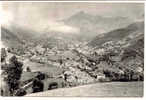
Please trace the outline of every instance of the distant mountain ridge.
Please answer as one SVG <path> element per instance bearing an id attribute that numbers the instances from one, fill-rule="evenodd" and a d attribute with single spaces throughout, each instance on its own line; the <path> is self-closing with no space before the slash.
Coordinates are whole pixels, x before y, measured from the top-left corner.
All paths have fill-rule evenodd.
<path id="1" fill-rule="evenodd" d="M 98 37 L 104 34 L 101 33 L 106 33 L 112 30 L 113 30 L 124 27 L 132 23 L 133 21 L 126 17 L 108 17 L 93 15 L 91 15 L 82 11 L 75 14 L 70 17 L 63 20 L 60 20 L 66 25 L 80 29 L 80 32 L 77 34 L 67 34 L 59 32 L 53 32 L 46 29 L 39 33 L 34 30 L 29 29 L 25 29 L 25 27 L 21 27 L 14 24 L 11 28 L 4 28 L 3 26 L 2 37 L 6 42 L 7 40 L 7 39 L 4 34 L 8 34 L 9 33 L 14 35 L 13 39 L 14 37 L 16 37 L 16 41 L 19 41 L 32 42 L 36 44 L 46 44 L 48 40 L 48 42 L 52 42 L 52 40 L 53 39 L 49 40 L 50 38 L 54 38 L 53 40 L 53 44 L 57 44 L 57 42 L 61 40 L 58 39 L 60 38 L 64 39 L 60 41 L 65 42 L 81 41 L 90 41 L 96 36 Z M 112 35 L 116 38 L 121 37 L 118 35 L 114 34 Z M 11 44 L 11 42 L 7 42 L 7 44 Z M 135 26 L 133 24 L 133 30 Z M 12 41 L 14 40 L 12 39 L 8 41 Z M 107 34 L 108 39 L 110 38 Z M 116 31 L 119 31 L 120 33 L 120 29 Z M 15 44 L 19 44 L 18 42 Z M 7 31 L 4 30 L 8 29 L 7 30 Z M 124 31 L 127 32 L 127 30 Z M 43 41 L 44 39 L 45 41 L 45 42 Z M 92 43 L 94 41 L 93 39 Z M 104 40 L 106 40 L 105 38 Z M 100 45 L 100 42 L 99 43 Z"/>
<path id="2" fill-rule="evenodd" d="M 19 37 L 15 34 L 7 29 L 3 27 L 1 27 L 1 39 L 3 43 L 6 47 L 14 47 L 21 46 L 22 42 L 23 43 Z"/>
<path id="3" fill-rule="evenodd" d="M 70 17 L 62 21 L 66 24 L 70 26 L 76 27 L 80 28 L 81 32 L 80 33 L 80 38 L 82 38 L 82 36 L 83 36 L 90 39 L 99 34 L 110 31 L 114 29 L 121 28 L 126 26 L 132 23 L 134 21 L 132 20 L 127 17 L 107 17 L 95 15 L 91 15 L 82 11 L 80 12 L 76 13 L 78 14 L 73 15 Z"/>
<path id="4" fill-rule="evenodd" d="M 127 37 L 128 36 L 133 34 L 134 35 L 141 33 L 144 34 L 144 22 L 143 21 L 141 22 L 136 22 L 132 24 L 131 24 L 124 28 L 120 28 L 106 33 L 102 34 L 102 36 L 99 36 L 95 37 L 91 42 L 90 41 L 88 45 L 95 47 L 95 46 L 99 46 L 106 42 L 111 41 L 119 41 Z"/>

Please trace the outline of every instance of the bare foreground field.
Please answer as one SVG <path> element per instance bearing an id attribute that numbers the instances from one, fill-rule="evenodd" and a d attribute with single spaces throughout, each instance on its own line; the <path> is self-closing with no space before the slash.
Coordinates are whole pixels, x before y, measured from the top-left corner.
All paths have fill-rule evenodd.
<path id="1" fill-rule="evenodd" d="M 55 96 L 73 96 L 78 97 L 82 96 L 95 97 L 116 97 L 114 96 L 119 97 L 142 97 L 143 95 L 143 82 L 108 82 L 106 83 L 99 83 L 87 85 L 81 86 L 70 88 L 65 88 L 53 90 L 37 93 L 26 95 L 27 96 L 52 96 L 50 97 Z"/>

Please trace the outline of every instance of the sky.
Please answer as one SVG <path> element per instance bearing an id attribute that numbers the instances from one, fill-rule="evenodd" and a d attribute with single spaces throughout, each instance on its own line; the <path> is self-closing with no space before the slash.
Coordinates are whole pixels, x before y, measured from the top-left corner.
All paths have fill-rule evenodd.
<path id="1" fill-rule="evenodd" d="M 9 25 L 13 24 L 36 30 L 37 31 L 41 31 L 45 29 L 46 27 L 50 27 L 50 30 L 54 30 L 56 29 L 61 30 L 65 32 L 69 32 L 74 31 L 72 32 L 77 32 L 80 30 L 79 29 L 65 25 L 64 23 L 58 23 L 57 20 L 62 20 L 68 18 L 73 15 L 81 11 L 83 11 L 92 15 L 96 15 L 108 17 L 114 17 L 119 16 L 124 17 L 128 17 L 136 20 L 141 18 L 144 14 L 144 4 L 140 3 L 91 3 L 83 2 L 85 3 L 80 2 L 76 3 L 66 2 L 55 2 L 57 3 L 49 2 L 25 2 L 5 2 L 3 3 L 2 4 L 2 20 L 3 18 L 2 24 Z"/>

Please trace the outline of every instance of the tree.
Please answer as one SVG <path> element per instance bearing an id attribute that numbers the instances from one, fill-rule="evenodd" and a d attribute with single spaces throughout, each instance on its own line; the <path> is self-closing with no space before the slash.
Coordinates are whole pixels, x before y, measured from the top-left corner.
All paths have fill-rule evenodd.
<path id="1" fill-rule="evenodd" d="M 33 87 L 32 85 L 33 93 L 34 93 L 43 91 L 44 87 L 44 83 L 38 78 L 35 78 L 33 81 Z"/>
<path id="2" fill-rule="evenodd" d="M 5 48 L 1 48 L 1 62 L 5 62 L 5 61 L 7 54 Z"/>
<path id="3" fill-rule="evenodd" d="M 27 94 L 27 93 L 24 89 L 20 88 L 20 89 L 16 91 L 15 96 L 23 96 Z"/>
<path id="4" fill-rule="evenodd" d="M 22 68 L 23 64 L 17 60 L 16 56 L 12 56 L 14 57 L 11 57 L 9 61 L 11 63 L 9 64 L 8 64 L 7 68 L 5 70 L 7 73 L 6 81 L 9 87 L 10 95 L 14 95 L 14 93 L 18 88 L 19 90 L 19 84 L 20 82 L 19 81 L 21 77 L 22 71 L 23 69 Z"/>
<path id="5" fill-rule="evenodd" d="M 31 72 L 31 70 L 28 66 L 26 69 L 27 72 Z"/>

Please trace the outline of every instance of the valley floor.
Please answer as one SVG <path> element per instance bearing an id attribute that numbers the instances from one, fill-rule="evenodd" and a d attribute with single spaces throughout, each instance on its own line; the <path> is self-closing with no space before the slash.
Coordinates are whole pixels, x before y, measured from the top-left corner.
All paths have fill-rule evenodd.
<path id="1" fill-rule="evenodd" d="M 88 97 L 142 97 L 143 95 L 143 82 L 108 82 L 104 83 L 98 83 L 94 84 L 86 85 L 70 88 L 65 88 L 53 90 L 37 93 L 25 95 L 28 96 L 49 96 L 53 97 L 58 96 L 72 96 L 79 97 L 83 96 Z"/>

